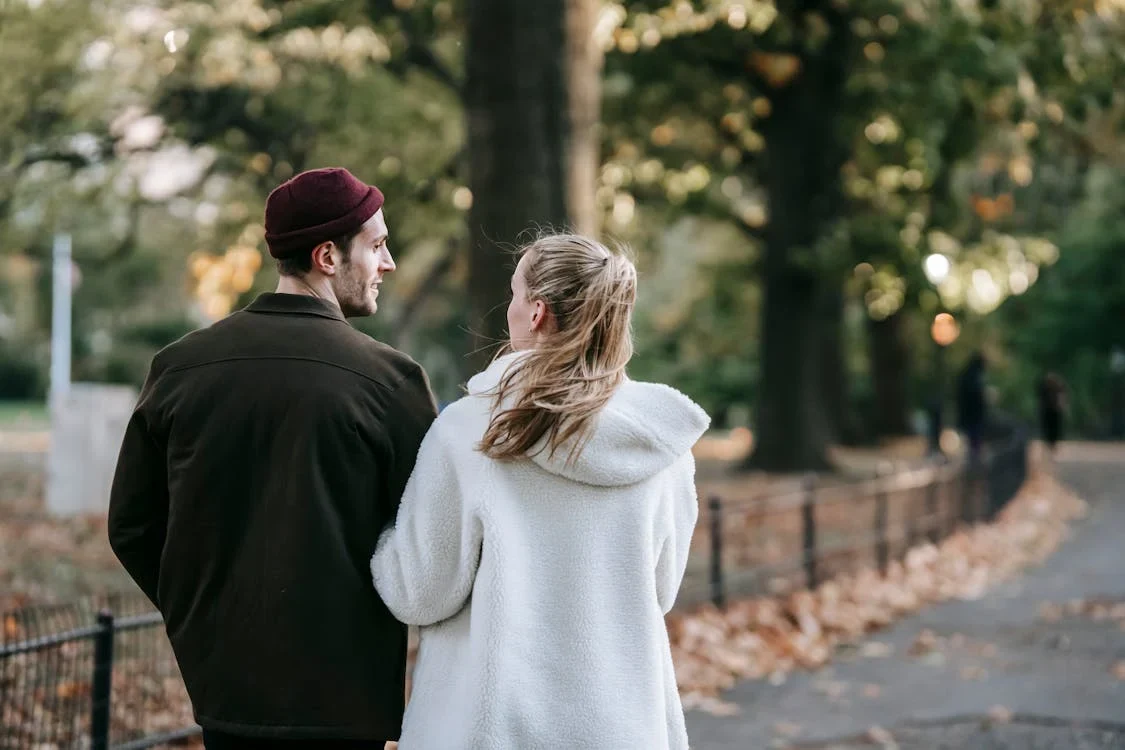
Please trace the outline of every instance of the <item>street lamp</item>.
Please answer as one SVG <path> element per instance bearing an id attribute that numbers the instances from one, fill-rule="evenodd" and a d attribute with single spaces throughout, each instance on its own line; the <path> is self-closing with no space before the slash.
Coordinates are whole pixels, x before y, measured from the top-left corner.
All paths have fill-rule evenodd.
<path id="1" fill-rule="evenodd" d="M 941 438 L 944 428 L 943 417 L 945 394 L 945 353 L 948 346 L 955 342 L 961 331 L 956 320 L 950 313 L 942 312 L 935 316 L 930 329 L 931 337 L 936 346 L 935 357 L 935 380 L 931 397 L 931 412 L 929 442 L 929 455 L 938 455 L 942 453 Z"/>
<path id="2" fill-rule="evenodd" d="M 961 330 L 955 318 L 947 312 L 940 312 L 935 316 L 930 329 L 931 337 L 936 346 L 935 359 L 935 380 L 930 401 L 930 418 L 929 451 L 931 455 L 941 454 L 941 437 L 943 430 L 943 415 L 945 395 L 945 349 L 957 339 Z M 948 257 L 941 253 L 933 253 L 926 256 L 923 261 L 923 271 L 928 281 L 936 288 L 941 286 L 947 279 L 951 270 L 951 263 Z"/>

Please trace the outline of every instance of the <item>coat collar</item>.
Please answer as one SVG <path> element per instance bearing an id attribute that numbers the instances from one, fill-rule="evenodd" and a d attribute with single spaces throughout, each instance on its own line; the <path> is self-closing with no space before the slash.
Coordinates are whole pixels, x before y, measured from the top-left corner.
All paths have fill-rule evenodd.
<path id="1" fill-rule="evenodd" d="M 255 313 L 298 315 L 312 315 L 347 322 L 339 307 L 321 299 L 307 295 L 282 293 L 262 293 L 244 310 Z"/>

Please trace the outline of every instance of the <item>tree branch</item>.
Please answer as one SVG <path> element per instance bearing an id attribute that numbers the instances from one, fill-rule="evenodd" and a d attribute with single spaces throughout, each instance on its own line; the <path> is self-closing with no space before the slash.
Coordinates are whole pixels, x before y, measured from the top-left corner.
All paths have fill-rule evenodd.
<path id="1" fill-rule="evenodd" d="M 445 85 L 460 97 L 463 93 L 462 83 L 452 71 L 434 52 L 428 45 L 420 41 L 422 34 L 415 17 L 408 11 L 399 9 L 389 0 L 368 0 L 368 16 L 373 21 L 379 18 L 393 17 L 397 19 L 407 42 L 405 57 L 406 62 L 428 73 L 437 80 Z"/>

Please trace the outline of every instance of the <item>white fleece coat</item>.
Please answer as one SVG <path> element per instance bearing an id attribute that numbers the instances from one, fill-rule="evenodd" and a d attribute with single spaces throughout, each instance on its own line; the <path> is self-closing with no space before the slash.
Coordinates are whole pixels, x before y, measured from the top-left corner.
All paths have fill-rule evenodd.
<path id="1" fill-rule="evenodd" d="M 497 462 L 475 449 L 490 419 L 493 389 L 516 355 L 508 355 L 469 381 L 469 395 L 444 409 L 423 442 L 394 527 L 383 533 L 371 563 L 376 588 L 396 618 L 421 627 L 420 648 L 399 750 L 681 750 L 688 744 L 664 619 L 679 589 L 698 512 L 691 448 L 710 423 L 703 409 L 667 385 L 624 381 L 597 418 L 592 438 L 575 465 L 565 466 L 561 450 L 552 461 L 542 452 L 525 461 Z"/>

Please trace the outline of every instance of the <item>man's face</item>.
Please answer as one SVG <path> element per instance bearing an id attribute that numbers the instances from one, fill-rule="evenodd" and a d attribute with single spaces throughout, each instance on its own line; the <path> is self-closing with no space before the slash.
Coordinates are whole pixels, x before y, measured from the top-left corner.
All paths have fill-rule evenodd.
<path id="1" fill-rule="evenodd" d="M 332 276 L 332 286 L 341 309 L 346 317 L 358 317 L 372 315 L 376 312 L 379 289 L 384 274 L 395 270 L 396 266 L 388 248 L 388 232 L 382 209 L 379 209 L 363 226 L 352 242 L 347 258 L 341 261 L 339 272 Z"/>

